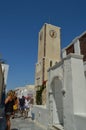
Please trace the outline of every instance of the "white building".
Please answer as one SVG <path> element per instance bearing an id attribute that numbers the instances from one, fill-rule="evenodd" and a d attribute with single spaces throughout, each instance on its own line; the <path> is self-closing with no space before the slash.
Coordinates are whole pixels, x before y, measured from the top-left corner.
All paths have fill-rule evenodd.
<path id="1" fill-rule="evenodd" d="M 86 32 L 85 32 L 73 40 L 71 44 L 67 45 L 69 46 L 65 48 L 61 51 L 63 52 L 62 55 L 63 56 L 62 61 L 48 70 L 48 76 L 49 80 L 48 85 L 48 101 L 49 113 L 53 113 L 51 115 L 51 119 L 49 123 L 53 125 L 51 126 L 60 126 L 64 128 L 64 130 L 86 130 L 86 102 L 85 104 L 86 100 Z"/>
<path id="2" fill-rule="evenodd" d="M 52 67 L 51 66 L 48 70 L 47 97 L 47 102 L 46 107 L 42 106 L 34 106 L 34 110 L 35 116 L 36 121 L 42 125 L 47 127 L 49 130 L 52 128 L 53 130 L 56 128 L 60 130 L 86 130 L 86 31 L 79 36 L 74 39 L 67 47 L 62 50 L 62 60 Z"/>
<path id="3" fill-rule="evenodd" d="M 33 98 L 34 101 L 35 90 L 34 85 L 25 85 L 27 86 L 15 88 L 16 93 L 19 98 L 21 98 L 23 96 L 27 98 L 29 97 Z"/>

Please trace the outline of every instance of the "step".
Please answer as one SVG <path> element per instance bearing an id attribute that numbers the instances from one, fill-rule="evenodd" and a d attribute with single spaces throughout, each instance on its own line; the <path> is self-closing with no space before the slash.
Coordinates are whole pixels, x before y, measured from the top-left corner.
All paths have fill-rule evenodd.
<path id="1" fill-rule="evenodd" d="M 52 126 L 57 130 L 64 130 L 63 126 L 59 124 L 56 124 Z"/>

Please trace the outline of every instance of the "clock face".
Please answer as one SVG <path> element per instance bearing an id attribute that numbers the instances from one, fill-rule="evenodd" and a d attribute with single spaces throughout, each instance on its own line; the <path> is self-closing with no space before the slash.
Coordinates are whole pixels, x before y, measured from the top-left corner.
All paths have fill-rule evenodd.
<path id="1" fill-rule="evenodd" d="M 50 29 L 49 34 L 52 38 L 56 38 L 57 36 L 57 32 L 55 30 L 51 30 Z"/>

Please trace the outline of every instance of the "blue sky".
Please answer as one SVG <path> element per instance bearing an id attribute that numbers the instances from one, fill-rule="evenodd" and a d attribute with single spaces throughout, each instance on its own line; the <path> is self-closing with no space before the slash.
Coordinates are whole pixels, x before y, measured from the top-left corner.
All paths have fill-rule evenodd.
<path id="1" fill-rule="evenodd" d="M 7 89 L 13 89 L 20 86 L 24 86 L 28 84 L 34 84 L 35 67 L 36 61 L 37 63 L 38 45 L 38 33 L 43 25 L 45 24 L 43 23 L 48 23 L 61 27 L 61 47 L 63 48 L 67 46 L 74 38 L 82 33 L 86 30 L 86 1 L 84 0 L 71 0 L 73 1 L 65 0 L 15 0 L 2 0 L 4 1 L 0 1 L 0 54 L 1 56 L 9 66 L 9 69 L 7 83 Z"/>

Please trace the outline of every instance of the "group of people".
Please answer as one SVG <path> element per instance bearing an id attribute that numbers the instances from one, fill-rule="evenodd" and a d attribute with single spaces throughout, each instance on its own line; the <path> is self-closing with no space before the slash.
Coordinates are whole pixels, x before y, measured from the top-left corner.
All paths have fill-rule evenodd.
<path id="1" fill-rule="evenodd" d="M 18 98 L 16 95 L 15 91 L 11 90 L 7 93 L 7 96 L 5 100 L 5 109 L 6 123 L 6 130 L 10 130 L 11 124 L 10 120 L 11 116 L 13 119 L 15 117 L 15 113 L 19 111 L 20 111 L 21 115 L 26 117 L 27 115 L 28 117 L 29 106 L 29 102 L 31 102 L 27 100 L 29 99 L 26 99 L 23 95 L 22 98 Z"/>
<path id="2" fill-rule="evenodd" d="M 30 103 L 29 105 L 30 101 L 31 100 L 29 100 L 23 96 L 21 97 L 23 98 L 19 98 L 19 109 L 21 113 L 22 116 L 27 117 L 28 116 L 28 112 L 30 109 Z"/>

